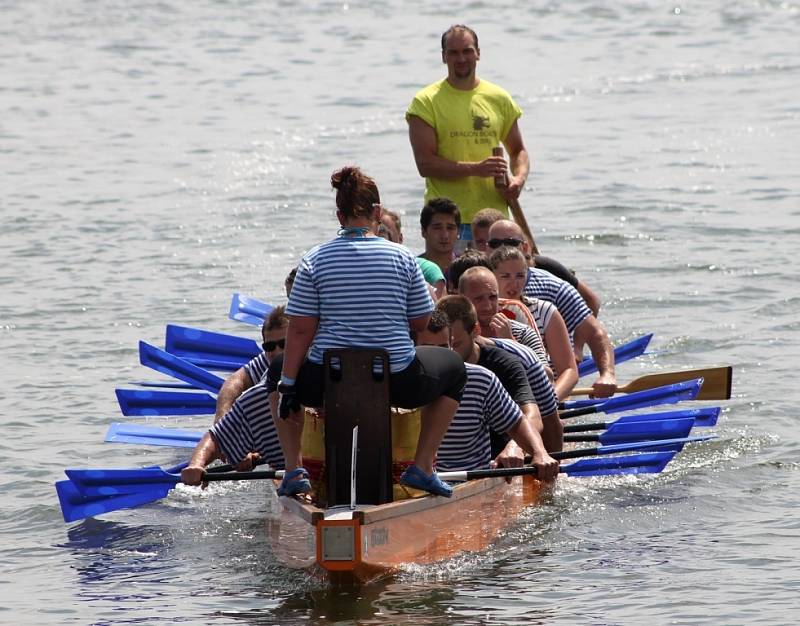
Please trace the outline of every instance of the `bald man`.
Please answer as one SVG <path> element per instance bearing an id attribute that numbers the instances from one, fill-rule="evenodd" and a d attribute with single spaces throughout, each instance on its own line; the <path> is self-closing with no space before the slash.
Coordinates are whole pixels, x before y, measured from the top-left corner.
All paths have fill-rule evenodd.
<path id="1" fill-rule="evenodd" d="M 528 276 L 524 291 L 526 296 L 551 302 L 556 306 L 563 318 L 574 345 L 577 358 L 581 358 L 584 345 L 588 345 L 594 359 L 598 366 L 599 375 L 593 384 L 593 396 L 598 397 L 611 397 L 615 392 L 617 387 L 615 373 L 613 349 L 604 327 L 575 288 L 567 282 L 544 270 L 537 267 L 528 268 Z M 489 232 L 489 248 L 497 248 L 504 244 L 520 247 L 523 253 L 530 254 L 529 246 L 519 226 L 508 220 L 500 220 L 491 225 Z"/>
<path id="2" fill-rule="evenodd" d="M 459 294 L 464 296 L 471 302 L 477 313 L 481 335 L 485 337 L 495 337 L 513 339 L 534 350 L 543 362 L 547 363 L 546 352 L 541 338 L 537 330 L 527 325 L 511 319 L 499 311 L 498 304 L 499 290 L 496 278 L 490 269 L 478 266 L 467 269 L 459 278 L 458 287 Z"/>

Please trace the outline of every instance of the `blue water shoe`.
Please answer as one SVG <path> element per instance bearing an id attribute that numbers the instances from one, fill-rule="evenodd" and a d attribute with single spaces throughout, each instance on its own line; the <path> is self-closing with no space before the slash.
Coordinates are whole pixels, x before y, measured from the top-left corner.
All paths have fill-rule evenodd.
<path id="1" fill-rule="evenodd" d="M 410 465 L 403 473 L 400 478 L 400 483 L 410 487 L 426 491 L 432 494 L 450 498 L 453 491 L 451 486 L 445 482 L 441 481 L 435 472 L 429 476 L 421 470 L 415 465 Z"/>
<path id="2" fill-rule="evenodd" d="M 312 491 L 308 473 L 304 468 L 300 467 L 286 473 L 277 491 L 278 496 L 292 496 Z"/>

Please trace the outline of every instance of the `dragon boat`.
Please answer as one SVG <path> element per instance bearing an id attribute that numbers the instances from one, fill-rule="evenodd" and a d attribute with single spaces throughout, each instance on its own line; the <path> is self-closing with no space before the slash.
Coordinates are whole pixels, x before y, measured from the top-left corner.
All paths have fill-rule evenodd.
<path id="1" fill-rule="evenodd" d="M 310 473 L 314 497 L 282 497 L 272 500 L 265 531 L 276 559 L 288 567 L 306 569 L 337 584 L 365 583 L 391 573 L 404 566 L 433 564 L 466 552 L 483 551 L 519 517 L 525 508 L 540 503 L 549 486 L 535 478 L 535 467 L 509 468 L 439 473 L 443 479 L 457 482 L 451 498 L 435 496 L 400 485 L 399 476 L 412 461 L 420 429 L 421 412 L 390 408 L 387 354 L 380 350 L 351 349 L 326 351 L 324 410 L 307 410 L 302 445 L 304 464 Z M 116 391 L 124 415 L 187 415 L 212 413 L 222 379 L 200 366 L 221 370 L 236 369 L 257 349 L 251 339 L 168 325 L 165 351 L 140 342 L 140 362 L 182 382 L 139 382 L 145 389 Z M 612 422 L 575 425 L 565 428 L 576 441 L 596 441 L 606 445 L 552 454 L 559 459 L 590 457 L 560 467 L 563 474 L 579 476 L 660 472 L 686 442 L 709 437 L 687 437 L 692 426 L 714 426 L 720 408 L 707 408 L 624 416 Z M 180 465 L 166 470 L 156 467 L 115 470 L 66 470 L 68 479 L 55 483 L 66 522 L 159 500 L 180 482 Z M 730 398 L 731 372 L 729 367 L 648 375 L 626 385 L 631 394 L 610 399 L 573 401 L 561 417 L 613 412 L 693 399 Z M 132 424 L 111 424 L 106 441 L 193 447 L 204 433 Z M 281 479 L 283 471 L 234 472 L 229 466 L 208 469 L 207 480 Z M 643 353 L 651 337 L 646 335 L 614 350 L 619 362 Z M 255 323 L 267 312 L 248 303 L 248 322 Z M 242 307 L 231 307 L 231 317 L 243 315 Z M 693 379 L 697 374 L 708 377 L 709 385 Z M 614 427 L 628 437 L 614 440 Z M 585 435 L 586 431 L 603 429 L 603 434 Z M 169 391 L 153 391 L 155 386 L 167 387 Z"/>

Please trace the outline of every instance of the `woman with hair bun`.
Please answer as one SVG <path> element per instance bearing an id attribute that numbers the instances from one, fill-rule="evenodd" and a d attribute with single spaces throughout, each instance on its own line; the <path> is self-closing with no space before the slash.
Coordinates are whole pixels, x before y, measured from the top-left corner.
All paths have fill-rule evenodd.
<path id="1" fill-rule="evenodd" d="M 270 376 L 275 383 L 280 375 L 280 417 L 275 419 L 285 458 L 287 474 L 279 490 L 279 494 L 292 495 L 310 491 L 308 476 L 302 465 L 300 446 L 304 417 L 300 406 L 320 407 L 323 399 L 323 352 L 328 349 L 353 347 L 386 349 L 389 355 L 391 405 L 407 408 L 422 408 L 422 426 L 413 465 L 400 477 L 403 484 L 449 498 L 453 490 L 436 476 L 433 466 L 437 449 L 457 409 L 466 380 L 465 368 L 459 356 L 446 348 L 413 346 L 408 330 L 423 331 L 434 307 L 416 259 L 410 251 L 375 234 L 381 215 L 380 195 L 375 182 L 357 167 L 347 166 L 333 172 L 331 183 L 336 192 L 337 217 L 341 226 L 337 237 L 310 250 L 301 260 L 286 309 L 289 321 L 284 355 L 270 365 Z"/>

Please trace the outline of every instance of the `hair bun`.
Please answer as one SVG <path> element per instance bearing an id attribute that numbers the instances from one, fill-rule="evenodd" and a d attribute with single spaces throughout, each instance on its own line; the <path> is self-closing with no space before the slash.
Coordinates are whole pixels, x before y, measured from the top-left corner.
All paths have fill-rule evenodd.
<path id="1" fill-rule="evenodd" d="M 331 177 L 331 184 L 334 189 L 348 191 L 354 190 L 358 186 L 361 175 L 359 168 L 352 166 L 346 166 L 334 172 Z"/>

